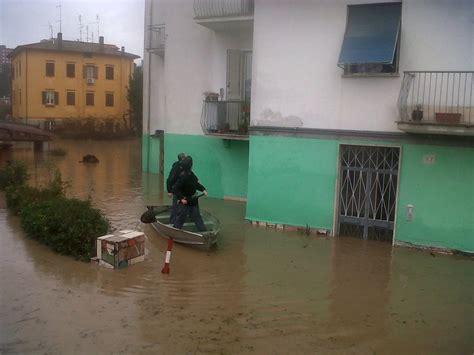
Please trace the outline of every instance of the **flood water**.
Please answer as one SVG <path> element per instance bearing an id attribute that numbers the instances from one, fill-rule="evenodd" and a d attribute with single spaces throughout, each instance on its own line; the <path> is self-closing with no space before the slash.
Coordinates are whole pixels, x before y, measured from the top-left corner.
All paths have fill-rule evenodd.
<path id="1" fill-rule="evenodd" d="M 256 228 L 244 222 L 245 204 L 212 199 L 202 199 L 201 207 L 214 213 L 221 221 L 222 227 L 218 249 L 208 252 L 174 244 L 171 260 L 171 274 L 161 275 L 167 241 L 138 220 L 146 204 L 157 204 L 166 199 L 160 193 L 158 176 L 141 172 L 141 144 L 139 140 L 98 142 L 90 141 L 54 141 L 53 146 L 67 150 L 67 156 L 56 158 L 47 153 L 36 154 L 26 145 L 15 149 L 10 157 L 29 161 L 32 186 L 48 182 L 55 167 L 60 170 L 64 179 L 70 181 L 69 196 L 84 198 L 91 196 L 94 204 L 104 212 L 114 228 L 138 229 L 145 231 L 147 254 L 145 261 L 125 269 L 111 270 L 58 255 L 34 241 L 25 238 L 17 219 L 6 210 L 4 197 L 0 195 L 0 353 L 98 354 L 103 353 L 147 353 L 180 354 L 189 353 L 320 354 L 472 354 L 474 350 L 474 265 L 472 259 L 392 247 L 388 244 L 347 238 L 326 238 L 292 232 L 270 231 Z M 78 163 L 85 154 L 95 154 L 101 162 L 97 166 Z"/>

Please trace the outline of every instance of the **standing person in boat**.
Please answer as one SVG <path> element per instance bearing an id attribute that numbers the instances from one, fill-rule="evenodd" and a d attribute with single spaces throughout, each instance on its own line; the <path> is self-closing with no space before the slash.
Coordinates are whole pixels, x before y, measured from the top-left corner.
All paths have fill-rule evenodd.
<path id="1" fill-rule="evenodd" d="M 208 193 L 206 189 L 198 180 L 198 179 L 192 170 L 193 161 L 191 156 L 187 156 L 181 163 L 182 171 L 180 174 L 178 179 L 173 188 L 173 193 L 176 197 L 178 201 L 177 212 L 176 218 L 174 224 L 175 228 L 181 229 L 185 221 L 187 216 L 189 216 L 195 224 L 199 231 L 204 231 L 206 230 L 199 208 L 198 198 L 194 196 L 197 190 L 202 191 L 206 197 Z"/>
<path id="2" fill-rule="evenodd" d="M 186 153 L 179 153 L 177 161 L 173 163 L 172 167 L 166 182 L 168 196 L 173 198 L 172 201 L 172 206 L 170 210 L 170 223 L 173 224 L 176 217 L 177 209 L 177 199 L 175 195 L 173 195 L 173 186 L 177 181 L 179 176 L 182 171 L 181 163 L 186 157 Z"/>

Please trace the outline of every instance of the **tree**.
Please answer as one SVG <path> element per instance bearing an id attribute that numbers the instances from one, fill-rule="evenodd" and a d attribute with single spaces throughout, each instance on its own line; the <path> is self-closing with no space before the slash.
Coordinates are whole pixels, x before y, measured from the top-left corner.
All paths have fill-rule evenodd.
<path id="1" fill-rule="evenodd" d="M 143 72 L 141 66 L 136 66 L 133 74 L 129 81 L 129 85 L 127 89 L 127 98 L 129 102 L 129 108 L 130 126 L 132 130 L 137 136 L 141 136 L 142 132 L 143 101 Z"/>

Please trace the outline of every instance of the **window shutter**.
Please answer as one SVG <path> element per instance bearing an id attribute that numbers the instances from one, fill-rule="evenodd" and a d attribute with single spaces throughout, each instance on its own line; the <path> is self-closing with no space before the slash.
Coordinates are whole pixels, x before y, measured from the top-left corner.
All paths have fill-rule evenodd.
<path id="1" fill-rule="evenodd" d="M 58 92 L 54 92 L 54 95 L 55 105 L 59 105 L 59 94 Z"/>
<path id="2" fill-rule="evenodd" d="M 83 78 L 85 79 L 87 76 L 87 67 L 85 64 L 83 67 Z"/>
<path id="3" fill-rule="evenodd" d="M 94 79 L 98 79 L 98 68 L 99 67 L 95 66 L 93 68 L 93 75 Z"/>
<path id="4" fill-rule="evenodd" d="M 42 94 L 42 104 L 45 105 L 46 103 L 46 91 L 43 91 Z"/>

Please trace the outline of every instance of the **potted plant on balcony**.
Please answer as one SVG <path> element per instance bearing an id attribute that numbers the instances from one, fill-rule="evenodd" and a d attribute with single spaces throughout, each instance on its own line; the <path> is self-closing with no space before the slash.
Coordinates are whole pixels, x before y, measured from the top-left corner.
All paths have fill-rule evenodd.
<path id="1" fill-rule="evenodd" d="M 454 113 L 440 112 L 436 112 L 435 115 L 436 121 L 440 123 L 444 123 L 453 124 L 459 123 L 461 120 L 461 113 Z"/>
<path id="2" fill-rule="evenodd" d="M 248 134 L 248 130 L 250 117 L 250 104 L 247 100 L 242 106 L 242 114 L 238 129 L 240 134 Z"/>
<path id="3" fill-rule="evenodd" d="M 421 104 L 417 104 L 412 112 L 412 120 L 415 121 L 421 121 L 423 117 L 423 113 L 422 106 Z"/>

